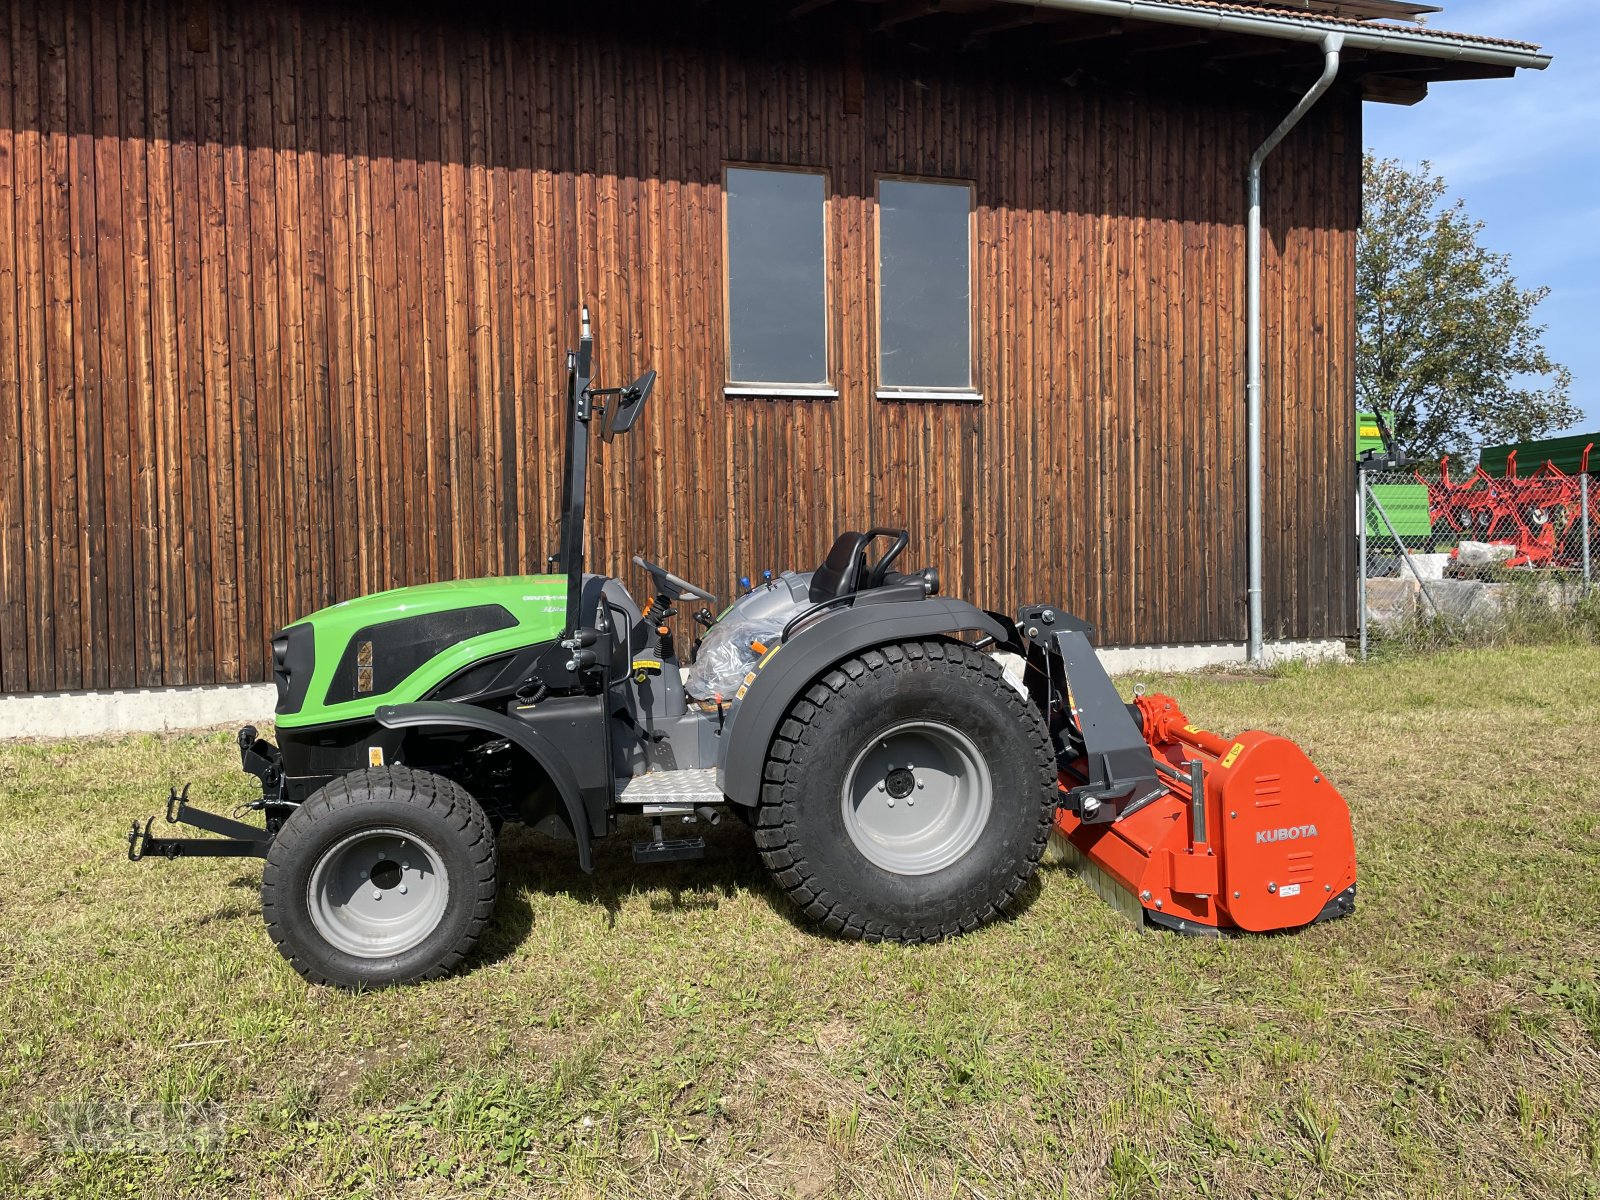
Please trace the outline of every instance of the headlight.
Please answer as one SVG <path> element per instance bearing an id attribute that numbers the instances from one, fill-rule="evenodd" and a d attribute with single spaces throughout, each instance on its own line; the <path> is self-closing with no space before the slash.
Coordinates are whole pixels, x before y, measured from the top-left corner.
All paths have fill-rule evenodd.
<path id="1" fill-rule="evenodd" d="M 314 666 L 314 631 L 311 625 L 303 623 L 275 633 L 271 640 L 273 680 L 277 695 L 276 711 L 280 716 L 299 712 L 304 702 Z"/>

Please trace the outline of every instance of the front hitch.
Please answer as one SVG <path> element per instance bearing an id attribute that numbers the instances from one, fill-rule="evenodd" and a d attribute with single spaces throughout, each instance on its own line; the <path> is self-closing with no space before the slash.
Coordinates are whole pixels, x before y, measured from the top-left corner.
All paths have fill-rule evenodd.
<path id="1" fill-rule="evenodd" d="M 189 784 L 180 792 L 170 788 L 165 813 L 167 824 L 183 824 L 218 836 L 210 838 L 162 837 L 153 834 L 154 815 L 142 824 L 135 819 L 127 835 L 128 860 L 133 863 L 150 856 L 159 856 L 170 861 L 182 857 L 266 857 L 280 821 L 269 815 L 266 829 L 191 806 L 188 801 Z M 261 780 L 262 796 L 245 807 L 251 810 L 278 810 L 294 806 L 284 799 L 281 757 L 277 747 L 260 737 L 254 726 L 244 726 L 237 736 L 243 770 Z"/>
<path id="2" fill-rule="evenodd" d="M 185 824 L 220 836 L 213 838 L 165 838 L 152 835 L 153 815 L 142 826 L 134 820 L 128 835 L 128 860 L 133 863 L 153 854 L 171 861 L 180 857 L 266 857 L 273 835 L 264 830 L 237 820 L 190 806 L 188 802 L 188 784 L 181 793 L 170 789 L 166 809 L 166 821 L 170 824 Z"/>

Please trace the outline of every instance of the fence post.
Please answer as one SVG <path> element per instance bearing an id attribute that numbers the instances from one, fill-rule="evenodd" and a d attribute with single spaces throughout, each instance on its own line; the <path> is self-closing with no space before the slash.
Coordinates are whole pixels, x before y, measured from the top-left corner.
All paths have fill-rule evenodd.
<path id="1" fill-rule="evenodd" d="M 1367 586 L 1368 565 L 1367 560 L 1367 526 L 1368 516 L 1367 493 L 1367 472 L 1358 468 L 1359 519 L 1358 524 L 1358 608 L 1359 656 L 1361 661 L 1366 661 L 1368 655 Z"/>
<path id="2" fill-rule="evenodd" d="M 1591 567 L 1590 476 L 1587 471 L 1581 475 L 1582 510 L 1582 557 L 1583 577 L 1586 591 L 1592 582 Z"/>

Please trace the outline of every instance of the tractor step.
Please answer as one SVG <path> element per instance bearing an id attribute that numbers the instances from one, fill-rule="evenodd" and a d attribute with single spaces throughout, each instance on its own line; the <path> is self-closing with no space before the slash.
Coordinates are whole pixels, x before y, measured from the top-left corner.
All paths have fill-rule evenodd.
<path id="1" fill-rule="evenodd" d="M 698 806 L 723 804 L 724 796 L 718 782 L 715 768 L 693 768 L 638 775 L 629 780 L 620 793 L 620 804 L 627 806 L 645 806 L 646 813 L 654 810 L 654 806 L 681 806 L 682 811 L 691 811 Z"/>
<path id="2" fill-rule="evenodd" d="M 623 790 L 622 803 L 640 806 L 640 811 L 651 819 L 651 840 L 632 843 L 634 863 L 656 863 L 699 859 L 704 857 L 705 841 L 700 836 L 668 839 L 664 834 L 663 821 L 670 816 L 681 816 L 686 824 L 698 818 L 712 824 L 718 823 L 720 813 L 705 806 L 724 798 L 715 785 L 715 772 L 710 770 L 684 770 L 637 777 Z M 703 790 L 709 783 L 712 790 L 709 794 Z"/>
<path id="3" fill-rule="evenodd" d="M 704 857 L 705 842 L 702 837 L 669 839 L 633 843 L 633 861 L 640 864 L 700 859 Z"/>

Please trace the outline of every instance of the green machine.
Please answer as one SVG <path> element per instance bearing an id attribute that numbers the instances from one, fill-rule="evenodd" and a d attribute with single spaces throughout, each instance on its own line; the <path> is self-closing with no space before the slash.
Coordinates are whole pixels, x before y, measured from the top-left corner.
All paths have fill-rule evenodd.
<path id="1" fill-rule="evenodd" d="M 1433 534 L 1426 486 L 1419 482 L 1389 483 L 1369 482 L 1368 490 L 1375 503 L 1380 505 L 1397 535 L 1407 542 L 1426 542 Z M 1394 412 L 1357 413 L 1357 460 L 1362 469 L 1372 472 L 1397 472 L 1409 469 L 1411 463 L 1394 448 L 1393 428 Z"/>
<path id="2" fill-rule="evenodd" d="M 1551 463 L 1566 475 L 1575 476 L 1596 470 L 1592 455 L 1593 448 L 1600 443 L 1600 432 L 1596 432 L 1485 448 L 1481 457 L 1481 465 L 1491 476 L 1504 477 L 1507 473 L 1508 463 L 1514 453 L 1518 477 L 1527 477 L 1546 463 Z"/>
<path id="3" fill-rule="evenodd" d="M 649 600 L 640 605 L 619 579 L 586 571 L 585 515 L 591 427 L 606 441 L 632 430 L 656 381 L 652 370 L 625 387 L 594 386 L 594 332 L 583 308 L 578 349 L 568 354 L 560 548 L 550 573 L 417 584 L 346 601 L 294 621 L 273 636 L 274 741 L 248 726 L 237 733 L 241 767 L 260 781 L 261 795 L 230 817 L 189 803 L 187 789 L 167 795 L 166 820 L 213 836 L 171 837 L 135 820 L 126 835 L 130 860 L 262 857 L 262 917 L 280 952 L 308 980 L 357 989 L 439 978 L 464 964 L 495 907 L 501 827 L 520 822 L 571 846 L 583 871 L 596 869 L 595 842 L 648 825 L 631 850 L 637 865 L 702 858 L 702 829 L 729 814 L 748 826 L 778 892 L 828 932 L 873 941 L 937 941 L 999 919 L 1035 872 L 1063 804 L 1102 826 L 1159 789 L 1154 767 L 1131 782 L 1111 773 L 1146 744 L 1090 649 L 1088 626 L 1054 605 L 1023 606 L 1014 620 L 942 594 L 937 569 L 893 570 L 911 535 L 900 527 L 842 531 L 821 564 L 768 579 L 714 617 L 717 596 L 637 555 Z M 684 663 L 670 620 L 688 600 L 700 631 Z M 1090 760 L 1086 782 L 1072 794 L 1060 786 L 1058 752 Z M 994 650 L 1014 652 L 1032 663 L 1028 695 L 1009 681 Z M 1089 732 L 1069 746 L 1074 713 Z"/>

